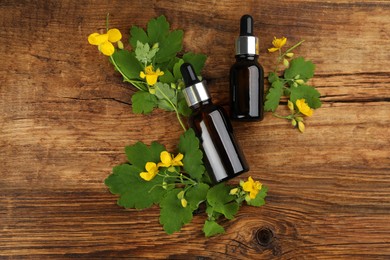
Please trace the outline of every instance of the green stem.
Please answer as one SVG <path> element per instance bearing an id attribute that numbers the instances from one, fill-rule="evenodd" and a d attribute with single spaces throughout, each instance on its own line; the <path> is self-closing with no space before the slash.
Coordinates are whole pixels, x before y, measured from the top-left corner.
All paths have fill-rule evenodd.
<path id="1" fill-rule="evenodd" d="M 180 116 L 179 112 L 177 108 L 173 103 L 160 88 L 156 85 L 156 87 L 155 88 L 161 92 L 161 93 L 164 97 L 169 103 L 174 110 L 176 114 L 178 120 L 180 124 L 184 131 L 186 131 L 187 130 L 182 121 L 180 117 Z"/>
<path id="2" fill-rule="evenodd" d="M 114 66 L 117 70 L 123 77 L 125 81 L 128 81 L 130 83 L 139 90 L 144 91 L 148 91 L 148 89 L 146 88 L 141 87 L 139 83 L 143 83 L 144 82 L 129 79 L 123 72 L 119 66 L 117 64 L 113 56 L 110 56 L 110 59 Z"/>
<path id="3" fill-rule="evenodd" d="M 282 56 L 284 56 L 291 51 L 303 43 L 305 40 L 302 40 L 296 44 L 283 53 Z"/>

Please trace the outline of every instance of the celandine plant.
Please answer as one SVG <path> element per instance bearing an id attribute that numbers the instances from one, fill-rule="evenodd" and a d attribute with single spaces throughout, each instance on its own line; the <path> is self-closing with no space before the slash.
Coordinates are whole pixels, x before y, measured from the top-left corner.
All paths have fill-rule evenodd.
<path id="1" fill-rule="evenodd" d="M 279 38 L 274 37 L 272 42 L 273 46 L 267 50 L 270 52 L 278 52 L 277 62 L 274 71 L 269 73 L 268 80 L 271 85 L 266 96 L 265 107 L 265 111 L 272 111 L 274 116 L 280 118 L 290 120 L 292 125 L 295 127 L 297 126 L 300 131 L 304 133 L 305 128 L 303 116 L 312 116 L 313 110 L 321 107 L 320 94 L 315 88 L 306 84 L 308 80 L 314 76 L 315 65 L 311 61 L 307 61 L 302 57 L 295 58 L 290 61 L 288 60 L 294 56 L 293 50 L 304 42 L 302 40 L 282 53 L 282 49 L 288 40 L 285 37 Z M 286 96 L 288 99 L 287 105 L 290 111 L 290 115 L 282 116 L 276 113 L 275 112 L 282 96 Z M 284 72 L 280 75 L 278 75 L 278 67 L 283 64 L 285 68 Z"/>
<path id="2" fill-rule="evenodd" d="M 204 224 L 203 231 L 207 237 L 224 232 L 224 228 L 217 223 L 220 218 L 232 219 L 244 202 L 248 205 L 258 207 L 264 205 L 267 192 L 267 187 L 249 177 L 247 181 L 240 181 L 239 185 L 228 185 L 223 183 L 213 186 L 208 176 L 202 161 L 203 154 L 199 146 L 199 141 L 192 129 L 187 130 L 181 119 L 190 115 L 191 111 L 188 107 L 181 90 L 184 86 L 180 66 L 185 62 L 191 63 L 198 75 L 202 69 L 206 59 L 206 55 L 189 52 L 179 58 L 177 54 L 182 50 L 183 31 L 179 30 L 170 31 L 169 24 L 164 16 L 149 20 L 146 30 L 133 25 L 130 31 L 131 36 L 129 41 L 131 50 L 127 50 L 121 41 L 122 35 L 118 29 L 108 29 L 108 17 L 106 32 L 102 33 L 93 33 L 87 38 L 90 44 L 98 46 L 98 50 L 109 58 L 114 67 L 123 77 L 124 81 L 128 82 L 139 90 L 132 96 L 132 112 L 147 114 L 158 108 L 175 112 L 177 118 L 184 131 L 180 138 L 177 154 L 169 153 L 162 144 L 154 142 L 149 146 L 141 142 L 126 147 L 125 151 L 128 159 L 127 163 L 114 167 L 113 173 L 104 181 L 112 193 L 119 195 L 118 205 L 128 208 L 143 209 L 158 205 L 160 209 L 160 216 L 159 220 L 165 231 L 169 234 L 180 230 L 183 225 L 188 223 L 192 220 L 194 212 L 202 205 L 205 210 L 207 218 Z"/>

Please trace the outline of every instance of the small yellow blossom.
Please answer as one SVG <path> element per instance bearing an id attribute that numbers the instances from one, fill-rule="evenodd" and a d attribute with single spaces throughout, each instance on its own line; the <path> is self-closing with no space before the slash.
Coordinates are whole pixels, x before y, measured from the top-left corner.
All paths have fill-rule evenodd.
<path id="1" fill-rule="evenodd" d="M 151 162 L 147 162 L 145 166 L 146 172 L 142 172 L 140 173 L 140 177 L 145 180 L 148 181 L 152 180 L 157 174 L 158 172 L 158 168 L 156 164 L 157 163 Z"/>
<path id="2" fill-rule="evenodd" d="M 273 39 L 272 43 L 274 47 L 268 49 L 269 52 L 274 52 L 280 49 L 286 44 L 287 40 L 287 38 L 286 37 L 278 38 L 274 37 L 274 41 Z"/>
<path id="3" fill-rule="evenodd" d="M 243 183 L 242 187 L 244 191 L 249 192 L 249 195 L 250 199 L 255 199 L 258 193 L 261 189 L 262 188 L 262 184 L 258 181 L 254 181 L 251 176 L 250 178 L 249 176 L 248 181 L 247 181 Z"/>
<path id="4" fill-rule="evenodd" d="M 312 116 L 313 112 L 313 108 L 312 110 L 306 102 L 305 99 L 299 99 L 297 100 L 296 101 L 296 105 L 300 112 L 305 115 L 309 117 Z"/>
<path id="5" fill-rule="evenodd" d="M 143 71 L 140 72 L 140 76 L 142 79 L 146 78 L 147 84 L 151 86 L 153 86 L 157 81 L 158 77 L 164 75 L 164 72 L 160 71 L 160 69 L 158 69 L 155 71 L 154 72 L 153 67 L 154 66 L 150 65 L 145 68 L 145 72 Z"/>
<path id="6" fill-rule="evenodd" d="M 105 34 L 93 33 L 89 35 L 88 40 L 88 42 L 92 45 L 97 45 L 100 52 L 107 56 L 111 56 L 115 51 L 115 48 L 112 43 L 118 42 L 121 40 L 122 36 L 119 30 L 117 29 L 111 29 Z"/>
<path id="7" fill-rule="evenodd" d="M 161 167 L 168 167 L 166 168 L 173 166 L 183 166 L 183 163 L 180 161 L 182 160 L 184 156 L 180 152 L 175 158 L 173 155 L 166 151 L 164 151 L 160 153 L 160 158 L 161 162 L 156 166 Z"/>
<path id="8" fill-rule="evenodd" d="M 305 130 L 305 126 L 303 122 L 301 121 L 298 122 L 298 127 L 299 131 L 303 133 Z"/>

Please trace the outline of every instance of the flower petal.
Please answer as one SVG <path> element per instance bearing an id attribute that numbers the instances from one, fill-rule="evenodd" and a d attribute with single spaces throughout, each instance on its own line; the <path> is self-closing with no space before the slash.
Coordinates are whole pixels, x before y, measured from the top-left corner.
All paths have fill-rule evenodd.
<path id="1" fill-rule="evenodd" d="M 153 172 L 153 173 L 158 171 L 156 163 L 152 162 L 147 162 L 145 166 L 145 169 L 149 172 Z"/>
<path id="2" fill-rule="evenodd" d="M 111 56 L 115 51 L 115 49 L 112 43 L 107 41 L 102 44 L 100 46 L 99 44 L 100 50 L 103 54 L 107 56 Z"/>
<path id="3" fill-rule="evenodd" d="M 107 34 L 91 33 L 88 38 L 88 42 L 92 45 L 99 45 L 103 44 L 103 43 L 108 41 L 108 36 Z"/>
<path id="4" fill-rule="evenodd" d="M 157 164 L 164 167 L 170 167 L 172 162 L 171 154 L 169 152 L 165 151 L 164 151 L 160 153 L 160 157 L 161 163 Z M 148 76 L 147 77 L 148 79 Z"/>
<path id="5" fill-rule="evenodd" d="M 280 49 L 279 48 L 271 47 L 273 48 L 269 48 L 268 51 L 271 52 L 271 53 L 276 51 Z"/>
<path id="6" fill-rule="evenodd" d="M 141 172 L 140 175 L 140 177 L 146 181 L 149 181 L 153 179 L 153 178 L 157 175 L 149 172 Z"/>
<path id="7" fill-rule="evenodd" d="M 113 42 L 111 43 L 119 42 L 117 41 L 121 40 L 122 36 L 120 31 L 119 30 L 114 28 L 114 29 L 107 30 L 109 31 L 107 33 L 108 37 L 108 41 Z"/>
<path id="8" fill-rule="evenodd" d="M 149 85 L 154 86 L 152 85 L 156 84 L 158 76 L 159 75 L 148 75 L 147 73 L 146 78 L 146 80 L 148 84 Z"/>

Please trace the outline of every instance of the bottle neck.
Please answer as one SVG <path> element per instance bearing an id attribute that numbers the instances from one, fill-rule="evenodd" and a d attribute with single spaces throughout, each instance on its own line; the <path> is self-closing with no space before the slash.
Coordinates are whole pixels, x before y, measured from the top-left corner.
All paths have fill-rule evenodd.
<path id="1" fill-rule="evenodd" d="M 192 106 L 191 107 L 192 110 L 195 111 L 201 110 L 203 107 L 208 106 L 213 104 L 211 100 L 212 99 L 208 99 L 208 100 L 203 101 L 196 104 Z"/>
<path id="2" fill-rule="evenodd" d="M 254 61 L 258 59 L 259 55 L 245 54 L 239 54 L 241 55 L 237 55 L 235 56 L 237 61 L 240 60 L 247 60 Z"/>

